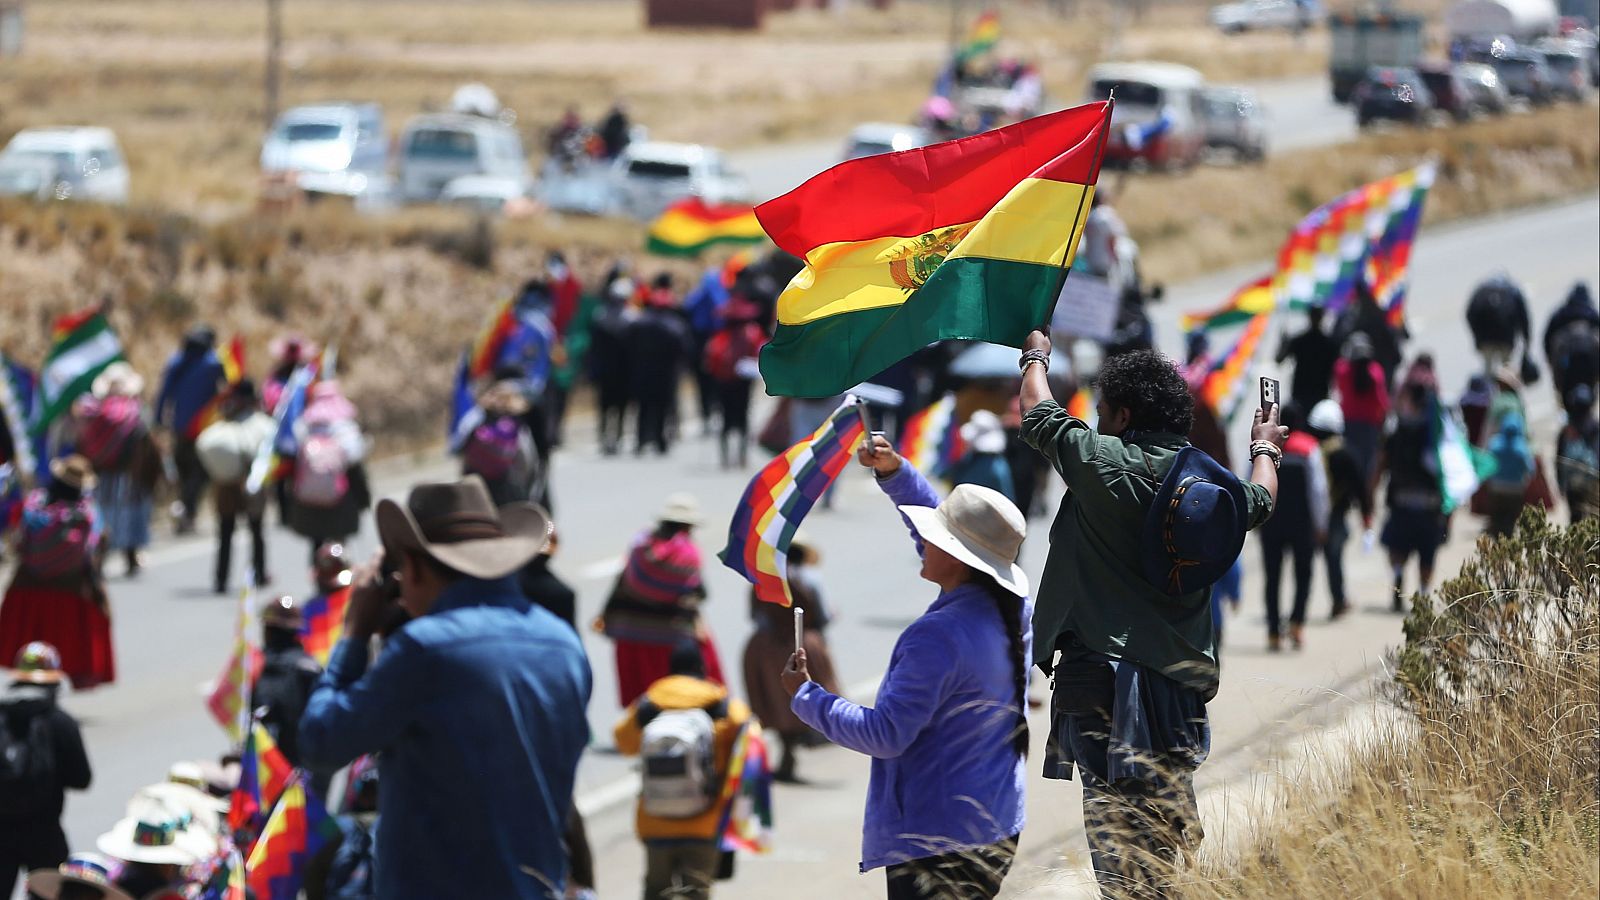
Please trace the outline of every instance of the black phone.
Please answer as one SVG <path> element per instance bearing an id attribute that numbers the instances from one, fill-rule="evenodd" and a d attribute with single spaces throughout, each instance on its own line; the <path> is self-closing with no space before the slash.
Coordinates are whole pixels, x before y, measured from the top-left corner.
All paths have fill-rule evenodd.
<path id="1" fill-rule="evenodd" d="M 1269 411 L 1271 407 L 1280 403 L 1280 386 L 1277 380 L 1265 377 L 1261 377 L 1260 382 L 1260 406 L 1263 412 Z"/>

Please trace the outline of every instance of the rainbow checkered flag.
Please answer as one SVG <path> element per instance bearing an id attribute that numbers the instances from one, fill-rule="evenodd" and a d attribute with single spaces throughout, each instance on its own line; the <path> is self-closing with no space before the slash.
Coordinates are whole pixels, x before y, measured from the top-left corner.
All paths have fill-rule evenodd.
<path id="1" fill-rule="evenodd" d="M 852 395 L 811 435 L 768 463 L 749 485 L 731 522 L 728 543 L 718 556 L 723 563 L 754 585 L 758 599 L 791 607 L 792 599 L 787 580 L 787 555 L 800 522 L 832 484 L 864 437 L 865 427 L 858 408 L 861 401 Z"/>
<path id="2" fill-rule="evenodd" d="M 907 419 L 901 438 L 899 453 L 915 468 L 931 477 L 944 477 L 965 454 L 965 443 L 960 434 L 961 422 L 956 419 L 957 399 L 954 393 L 949 393 Z"/>
<path id="3" fill-rule="evenodd" d="M 228 662 L 207 699 L 207 708 L 229 736 L 231 742 L 237 744 L 245 740 L 251 719 L 248 707 L 248 695 L 262 667 L 262 653 L 252 637 L 253 630 L 251 611 L 254 604 L 254 588 L 248 588 L 241 592 L 239 612 L 236 622 L 234 649 Z"/>
<path id="4" fill-rule="evenodd" d="M 336 820 L 329 815 L 322 800 L 306 787 L 306 774 L 297 770 L 272 812 L 247 862 L 247 883 L 257 900 L 295 900 L 299 893 L 306 863 L 328 843 L 340 840 L 342 832 Z"/>
<path id="5" fill-rule="evenodd" d="M 230 830 L 236 834 L 242 832 L 253 837 L 262 831 L 267 811 L 271 810 L 287 786 L 294 772 L 271 736 L 259 722 L 254 722 L 242 750 L 239 782 L 230 799 L 228 821 Z"/>
<path id="6" fill-rule="evenodd" d="M 321 666 L 326 667 L 332 651 L 342 637 L 344 620 L 352 588 L 347 586 L 326 594 L 320 595 L 305 603 L 302 609 L 303 623 L 300 632 L 303 647 Z"/>

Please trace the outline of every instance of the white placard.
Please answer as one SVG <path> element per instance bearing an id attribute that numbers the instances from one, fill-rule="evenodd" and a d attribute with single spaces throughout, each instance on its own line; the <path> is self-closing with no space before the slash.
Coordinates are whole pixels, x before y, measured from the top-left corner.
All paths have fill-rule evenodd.
<path id="1" fill-rule="evenodd" d="M 1056 332 L 1103 342 L 1111 338 L 1115 330 L 1118 308 L 1118 297 L 1107 280 L 1081 271 L 1074 271 L 1066 278 L 1052 318 L 1052 330 Z"/>

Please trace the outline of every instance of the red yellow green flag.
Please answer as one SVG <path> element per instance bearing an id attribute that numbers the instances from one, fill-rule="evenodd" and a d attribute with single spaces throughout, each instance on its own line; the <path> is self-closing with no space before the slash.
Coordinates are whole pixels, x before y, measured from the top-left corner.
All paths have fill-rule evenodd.
<path id="1" fill-rule="evenodd" d="M 766 235 L 751 206 L 709 204 L 699 197 L 689 197 L 672 205 L 652 224 L 648 235 L 647 250 L 658 255 L 679 256 L 694 256 L 716 244 L 751 244 L 764 242 Z"/>
<path id="2" fill-rule="evenodd" d="M 998 12 L 991 10 L 986 10 L 973 22 L 963 43 L 957 50 L 957 57 L 962 60 L 969 60 L 991 50 L 999 42 L 1001 30 Z"/>
<path id="3" fill-rule="evenodd" d="M 761 369 L 770 394 L 813 398 L 840 394 L 928 344 L 947 339 L 982 340 L 1019 347 L 1028 333 L 1050 319 L 1065 268 L 1071 265 L 1097 180 L 1112 104 L 1099 101 L 960 140 L 845 162 L 815 177 L 788 194 L 757 207 L 756 214 L 775 243 L 807 264 L 779 297 L 776 333 L 761 355 Z"/>

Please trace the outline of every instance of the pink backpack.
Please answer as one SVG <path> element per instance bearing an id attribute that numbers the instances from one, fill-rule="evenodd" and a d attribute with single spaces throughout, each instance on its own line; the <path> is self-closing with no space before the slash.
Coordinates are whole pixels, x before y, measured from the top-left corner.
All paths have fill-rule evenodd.
<path id="1" fill-rule="evenodd" d="M 63 503 L 44 506 L 29 511 L 30 524 L 22 540 L 20 566 L 40 579 L 59 579 L 86 571 L 90 565 L 93 528 L 92 514 L 86 502 L 68 505 Z M 42 516 L 45 520 L 40 524 L 37 518 Z"/>
<path id="2" fill-rule="evenodd" d="M 297 454 L 294 479 L 294 497 L 296 502 L 313 508 L 331 508 L 339 505 L 349 493 L 348 472 L 350 461 L 346 450 L 334 434 L 324 430 L 314 430 L 306 438 Z"/>
<path id="3" fill-rule="evenodd" d="M 497 481 L 508 477 L 515 466 L 520 448 L 520 427 L 518 421 L 510 416 L 500 416 L 484 422 L 474 429 L 463 450 L 464 469 L 469 474 L 476 474 L 488 481 Z"/>
<path id="4" fill-rule="evenodd" d="M 97 470 L 112 470 L 124 461 L 135 439 L 143 433 L 145 428 L 138 399 L 133 397 L 113 395 L 95 401 L 91 412 L 83 421 L 80 428 L 79 450 Z"/>

